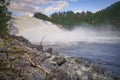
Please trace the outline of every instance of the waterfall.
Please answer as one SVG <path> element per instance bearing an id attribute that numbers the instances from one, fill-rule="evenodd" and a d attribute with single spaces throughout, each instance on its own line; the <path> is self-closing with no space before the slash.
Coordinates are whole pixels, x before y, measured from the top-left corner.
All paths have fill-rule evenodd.
<path id="1" fill-rule="evenodd" d="M 119 39 L 120 37 L 116 36 L 117 35 L 112 35 L 111 32 L 99 32 L 90 28 L 86 27 L 80 27 L 76 28 L 71 31 L 59 28 L 58 26 L 48 21 L 41 20 L 39 19 L 34 18 L 36 17 L 24 16 L 14 16 L 16 24 L 13 25 L 17 27 L 19 33 L 15 35 L 26 37 L 24 38 L 26 38 L 31 42 L 36 42 L 36 43 L 41 41 L 42 37 L 44 37 L 44 42 L 70 42 L 85 41 L 89 41 L 94 42 L 92 41 L 97 41 L 101 42 L 110 39 L 108 40 L 115 39 Z"/>

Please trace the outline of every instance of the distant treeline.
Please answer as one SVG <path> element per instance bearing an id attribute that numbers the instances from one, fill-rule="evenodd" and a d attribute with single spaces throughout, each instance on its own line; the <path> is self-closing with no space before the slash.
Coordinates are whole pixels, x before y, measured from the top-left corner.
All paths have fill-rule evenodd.
<path id="1" fill-rule="evenodd" d="M 77 13 L 72 12 L 74 11 L 60 12 L 51 14 L 50 17 L 47 16 L 41 13 L 38 13 L 40 12 L 34 14 L 35 17 L 38 18 L 45 20 L 47 20 L 53 22 L 53 23 L 62 25 L 66 28 L 70 29 L 74 27 L 75 26 L 80 25 L 84 23 L 85 23 L 95 26 L 110 24 L 114 26 L 113 29 L 115 30 L 119 29 L 120 31 L 120 1 L 118 2 L 117 2 L 106 8 L 102 10 L 98 11 L 95 13 L 89 12 L 91 11 L 84 12 L 84 11 L 80 13 L 79 12 Z"/>

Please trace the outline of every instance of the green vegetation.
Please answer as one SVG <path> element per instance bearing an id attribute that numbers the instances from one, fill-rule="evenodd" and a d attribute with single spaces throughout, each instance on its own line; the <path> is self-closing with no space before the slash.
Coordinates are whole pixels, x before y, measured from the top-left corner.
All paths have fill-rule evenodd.
<path id="1" fill-rule="evenodd" d="M 0 0 L 0 36 L 3 36 L 8 35 L 8 30 L 7 25 L 8 27 L 8 21 L 10 21 L 11 17 L 11 13 L 8 11 L 7 6 L 9 5 L 9 1 L 7 0 Z"/>
<path id="2" fill-rule="evenodd" d="M 116 26 L 117 30 L 119 28 L 120 30 L 120 1 L 116 3 L 114 3 L 114 4 L 110 6 L 105 9 L 98 11 L 95 13 L 90 12 L 90 11 L 78 13 L 75 13 L 71 11 L 63 12 L 55 13 L 50 16 L 53 23 L 60 24 L 64 26 L 66 26 L 66 28 L 71 28 L 71 27 L 85 23 L 95 26 L 101 25 L 110 24 L 114 26 Z"/>
<path id="3" fill-rule="evenodd" d="M 35 17 L 46 20 L 53 22 L 53 23 L 62 25 L 66 28 L 69 29 L 74 28 L 74 26 L 80 25 L 84 23 L 91 24 L 89 25 L 96 26 L 110 24 L 114 26 L 113 29 L 117 30 L 119 29 L 120 31 L 120 1 L 118 2 L 117 2 L 113 4 L 105 9 L 98 11 L 95 13 L 90 12 L 90 11 L 78 13 L 74 13 L 73 11 L 62 12 L 54 13 L 48 17 L 44 15 L 42 15 L 46 17 L 42 17 L 41 13 L 37 13 L 37 15 L 40 14 L 40 16 L 35 16 Z"/>
<path id="4" fill-rule="evenodd" d="M 88 11 L 89 12 L 75 13 L 71 11 L 66 11 L 68 12 L 61 12 L 52 14 L 51 17 L 52 22 L 58 24 L 65 26 L 65 28 L 71 29 L 72 27 L 73 29 L 73 26 L 79 25 L 83 23 L 90 23 L 88 24 L 92 23 L 91 19 L 93 15 L 93 13 L 92 13 Z"/>
<path id="5" fill-rule="evenodd" d="M 35 13 L 34 16 L 35 17 L 39 19 L 41 19 L 45 20 L 50 21 L 50 18 L 47 16 L 39 12 L 37 13 Z"/>

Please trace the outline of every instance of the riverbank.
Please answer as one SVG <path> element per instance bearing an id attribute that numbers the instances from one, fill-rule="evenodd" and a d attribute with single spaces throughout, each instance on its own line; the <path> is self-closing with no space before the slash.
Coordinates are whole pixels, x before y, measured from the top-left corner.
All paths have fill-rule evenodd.
<path id="1" fill-rule="evenodd" d="M 0 76 L 0 80 L 119 80 L 120 78 L 118 77 L 114 77 L 110 76 L 102 69 L 100 69 L 94 65 L 91 65 L 86 61 L 82 59 L 74 57 L 66 56 L 62 56 L 58 54 L 52 52 L 52 48 L 51 50 L 50 48 L 46 50 L 42 49 L 43 48 L 38 45 L 34 45 L 29 42 L 29 41 L 22 37 L 10 36 L 8 37 L 0 38 Z"/>

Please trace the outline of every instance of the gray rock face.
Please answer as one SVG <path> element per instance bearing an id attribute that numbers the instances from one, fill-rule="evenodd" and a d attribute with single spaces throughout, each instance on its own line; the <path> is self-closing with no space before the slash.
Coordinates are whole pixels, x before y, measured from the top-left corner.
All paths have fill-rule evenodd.
<path id="1" fill-rule="evenodd" d="M 0 80 L 117 80 L 119 78 L 112 78 L 112 77 L 105 74 L 104 73 L 102 70 L 97 70 L 97 68 L 90 65 L 85 61 L 79 58 L 71 57 L 65 57 L 58 55 L 51 54 L 51 50 L 46 51 L 42 51 L 36 48 L 38 47 L 30 43 L 25 39 L 23 37 L 19 37 L 13 36 L 5 39 L 0 38 L 1 43 L 0 44 L 0 49 L 1 49 L 8 48 L 6 49 L 5 49 L 5 53 L 0 51 Z"/>

